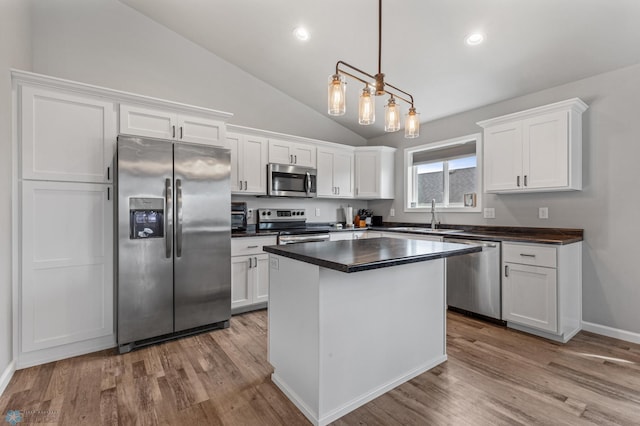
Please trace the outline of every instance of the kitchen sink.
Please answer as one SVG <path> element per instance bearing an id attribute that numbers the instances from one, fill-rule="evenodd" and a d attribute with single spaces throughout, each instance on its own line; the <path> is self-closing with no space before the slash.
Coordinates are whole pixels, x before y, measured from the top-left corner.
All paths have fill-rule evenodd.
<path id="1" fill-rule="evenodd" d="M 390 231 L 402 231 L 422 233 L 451 233 L 464 232 L 460 229 L 435 229 L 420 227 L 391 227 L 386 229 Z"/>

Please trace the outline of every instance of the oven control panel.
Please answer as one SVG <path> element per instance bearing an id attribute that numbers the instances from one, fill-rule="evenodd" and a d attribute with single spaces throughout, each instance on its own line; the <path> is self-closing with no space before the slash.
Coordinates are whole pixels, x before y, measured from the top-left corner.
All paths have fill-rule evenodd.
<path id="1" fill-rule="evenodd" d="M 292 221 L 306 221 L 305 209 L 257 209 L 257 218 L 258 222 L 269 222 Z"/>

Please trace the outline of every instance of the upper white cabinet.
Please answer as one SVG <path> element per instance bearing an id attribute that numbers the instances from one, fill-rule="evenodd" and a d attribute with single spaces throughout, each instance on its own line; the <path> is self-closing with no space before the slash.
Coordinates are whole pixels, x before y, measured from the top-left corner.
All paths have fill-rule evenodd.
<path id="1" fill-rule="evenodd" d="M 201 116 L 191 115 L 172 111 L 127 104 L 120 104 L 120 133 L 125 134 L 189 142 L 217 146 L 226 147 L 225 130 L 225 124 L 223 120 Z"/>
<path id="2" fill-rule="evenodd" d="M 368 199 L 390 199 L 394 198 L 394 184 L 395 148 L 381 146 L 377 147 L 357 148 L 355 154 L 355 198 Z"/>
<path id="3" fill-rule="evenodd" d="M 566 342 L 581 329 L 582 314 L 582 281 L 581 276 L 582 266 L 581 261 L 582 257 L 581 242 L 558 246 L 503 242 L 502 316 L 510 327 L 559 341 Z"/>
<path id="4" fill-rule="evenodd" d="M 228 145 L 231 151 L 231 192 L 246 195 L 265 195 L 267 187 L 267 173 L 266 168 L 268 161 L 267 157 L 268 153 L 268 142 L 267 138 L 236 133 L 227 133 L 227 137 Z"/>
<path id="5" fill-rule="evenodd" d="M 116 103 L 102 98 L 56 88 L 45 88 L 40 86 L 20 85 L 19 90 L 19 115 L 21 172 L 23 179 L 28 179 L 103 183 L 112 181 L 112 162 L 117 131 Z"/>
<path id="6" fill-rule="evenodd" d="M 352 198 L 354 190 L 354 152 L 351 150 L 344 150 L 325 147 L 318 147 L 317 152 L 317 196 L 328 198 Z"/>
<path id="7" fill-rule="evenodd" d="M 316 168 L 316 145 L 273 139 L 269 139 L 269 163 L 286 164 Z"/>
<path id="8" fill-rule="evenodd" d="M 476 123 L 484 128 L 484 176 L 485 192 L 503 193 L 578 190 L 582 189 L 582 114 L 588 107 L 585 103 L 577 98 L 564 101 Z"/>

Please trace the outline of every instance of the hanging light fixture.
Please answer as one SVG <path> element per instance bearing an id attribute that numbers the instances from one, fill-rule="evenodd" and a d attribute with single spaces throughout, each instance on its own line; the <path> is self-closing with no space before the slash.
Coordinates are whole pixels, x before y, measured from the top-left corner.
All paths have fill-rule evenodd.
<path id="1" fill-rule="evenodd" d="M 382 18 L 382 0 L 379 0 L 378 45 L 378 74 L 372 75 L 342 61 L 336 63 L 335 73 L 329 77 L 328 96 L 328 114 L 337 116 L 346 114 L 346 86 L 345 75 L 366 84 L 359 99 L 359 124 L 366 125 L 375 123 L 375 103 L 371 88 L 375 88 L 373 93 L 376 97 L 387 93 L 390 97 L 385 107 L 385 131 L 392 132 L 400 130 L 400 107 L 396 103 L 395 98 L 399 99 L 410 105 L 405 121 L 405 138 L 415 138 L 419 136 L 419 115 L 416 111 L 412 95 L 384 81 L 385 76 L 381 71 Z"/>

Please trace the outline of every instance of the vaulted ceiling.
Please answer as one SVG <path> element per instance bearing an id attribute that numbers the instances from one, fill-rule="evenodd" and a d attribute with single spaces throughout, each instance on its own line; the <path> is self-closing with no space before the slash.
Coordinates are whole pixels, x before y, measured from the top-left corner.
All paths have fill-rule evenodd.
<path id="1" fill-rule="evenodd" d="M 388 82 L 413 95 L 422 122 L 428 121 L 640 62 L 640 0 L 383 0 L 382 69 Z M 377 72 L 378 30 L 378 1 L 369 0 L 119 0 L 156 21 L 321 113 L 327 114 L 327 84 L 338 60 L 342 60 L 373 74 Z M 364 85 L 354 80 L 348 80 L 347 114 L 333 119 L 368 139 L 383 134 L 383 107 L 387 97 L 377 97 L 376 124 L 362 127 L 357 122 L 357 97 Z M 465 45 L 465 36 L 476 31 L 484 33 L 487 40 L 478 46 Z M 310 33 L 310 39 L 304 43 L 293 36 L 294 27 L 303 25 Z"/>

